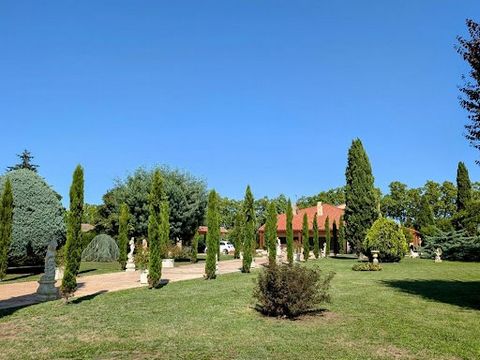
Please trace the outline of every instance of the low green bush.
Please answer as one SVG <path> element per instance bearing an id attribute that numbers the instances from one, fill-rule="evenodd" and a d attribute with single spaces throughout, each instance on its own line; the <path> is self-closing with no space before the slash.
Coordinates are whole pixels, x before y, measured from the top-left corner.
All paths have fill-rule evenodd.
<path id="1" fill-rule="evenodd" d="M 353 271 L 380 271 L 383 269 L 382 268 L 379 264 L 375 264 L 368 262 L 364 262 L 366 263 L 358 263 L 353 265 L 352 268 Z"/>
<path id="2" fill-rule="evenodd" d="M 256 308 L 262 313 L 268 316 L 279 317 L 294 318 L 302 314 L 320 309 L 319 306 L 323 303 L 330 302 L 329 287 L 330 289 L 330 282 L 333 277 L 334 273 L 322 274 L 321 270 L 308 268 L 300 265 L 295 265 L 281 264 L 283 265 L 268 266 L 259 274 L 253 296 L 257 300 Z"/>

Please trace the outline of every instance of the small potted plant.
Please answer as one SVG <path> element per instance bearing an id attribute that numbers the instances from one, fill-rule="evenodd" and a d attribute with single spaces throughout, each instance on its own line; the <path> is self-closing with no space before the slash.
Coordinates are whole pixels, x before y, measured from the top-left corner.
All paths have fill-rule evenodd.
<path id="1" fill-rule="evenodd" d="M 64 247 L 61 247 L 61 248 L 57 250 L 55 258 L 56 265 L 55 272 L 55 280 L 62 280 L 63 278 L 65 266 L 64 265 Z"/>
<path id="2" fill-rule="evenodd" d="M 147 246 L 146 245 L 146 241 L 144 241 L 143 245 L 138 247 L 135 256 L 135 263 L 138 268 L 140 271 L 140 283 L 143 284 L 148 284 L 148 271 L 149 255 L 149 251 Z"/>

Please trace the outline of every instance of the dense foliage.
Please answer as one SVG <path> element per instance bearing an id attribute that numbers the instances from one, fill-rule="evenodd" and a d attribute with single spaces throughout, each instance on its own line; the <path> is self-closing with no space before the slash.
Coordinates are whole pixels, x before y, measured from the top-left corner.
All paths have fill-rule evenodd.
<path id="1" fill-rule="evenodd" d="M 163 179 L 160 171 L 156 170 L 154 173 L 149 198 L 149 210 L 148 235 L 149 256 L 148 269 L 148 283 L 150 288 L 155 288 L 159 286 L 161 278 L 162 266 L 162 239 L 161 230 L 162 224 L 161 213 L 162 203 L 166 201 Z"/>
<path id="2" fill-rule="evenodd" d="M 315 206 L 319 202 L 327 203 L 334 205 L 340 205 L 345 203 L 345 187 L 337 187 L 339 188 L 330 189 L 326 191 L 323 191 L 315 195 L 311 196 L 303 196 L 299 198 L 297 202 L 297 206 L 301 209 Z"/>
<path id="3" fill-rule="evenodd" d="M 233 228 L 228 235 L 229 239 L 235 247 L 234 258 L 240 258 L 240 254 L 243 250 L 243 234 L 244 224 L 243 226 L 244 221 L 243 214 L 240 209 L 235 216 L 235 220 Z"/>
<path id="4" fill-rule="evenodd" d="M 480 235 L 470 236 L 465 229 L 460 231 L 453 231 L 447 232 L 439 231 L 435 234 L 431 236 L 428 236 L 424 239 L 423 246 L 420 250 L 422 257 L 434 259 L 435 255 L 435 252 L 438 247 L 442 252 L 441 258 L 448 260 L 473 261 L 480 261 Z"/>
<path id="5" fill-rule="evenodd" d="M 81 258 L 82 237 L 81 226 L 84 198 L 84 175 L 83 168 L 78 164 L 73 174 L 72 184 L 70 188 L 70 205 L 67 217 L 67 238 L 64 251 L 65 261 L 65 269 L 61 287 L 61 292 L 66 299 L 73 295 L 77 287 L 76 278 L 79 270 Z"/>
<path id="6" fill-rule="evenodd" d="M 347 249 L 346 246 L 347 246 L 345 236 L 345 228 L 343 218 L 341 215 L 339 223 L 338 235 L 339 249 L 339 253 L 341 254 L 345 254 Z"/>
<path id="7" fill-rule="evenodd" d="M 126 263 L 127 262 L 128 232 L 129 210 L 127 204 L 122 204 L 120 208 L 119 222 L 118 241 L 119 254 L 118 259 L 121 269 L 125 269 Z"/>
<path id="8" fill-rule="evenodd" d="M 49 242 L 54 238 L 61 247 L 65 242 L 65 211 L 55 192 L 50 187 L 39 175 L 32 171 L 24 169 L 9 172 L 0 179 L 0 191 L 3 191 L 7 177 L 11 182 L 13 193 L 13 203 L 14 207 L 12 237 L 9 252 L 9 264 L 14 265 L 28 265 L 43 264 L 46 249 Z"/>
<path id="9" fill-rule="evenodd" d="M 298 265 L 283 265 L 268 267 L 259 274 L 256 287 L 254 290 L 254 297 L 257 302 L 257 309 L 267 316 L 294 318 L 302 314 L 313 311 L 318 310 L 321 304 L 330 301 L 329 289 L 333 273 L 323 275 L 319 269 L 313 269 Z"/>
<path id="10" fill-rule="evenodd" d="M 469 18 L 466 23 L 470 38 L 469 40 L 458 36 L 458 45 L 457 50 L 470 67 L 468 75 L 465 79 L 464 85 L 460 90 L 463 96 L 460 101 L 460 105 L 469 113 L 468 117 L 470 121 L 465 127 L 467 131 L 466 136 L 472 146 L 480 150 L 480 25 Z"/>
<path id="11" fill-rule="evenodd" d="M 331 248 L 331 234 L 329 217 L 327 216 L 325 220 L 324 226 L 325 230 L 325 255 L 327 258 L 330 254 Z"/>
<path id="12" fill-rule="evenodd" d="M 352 266 L 352 270 L 355 271 L 378 271 L 382 270 L 382 267 L 378 264 L 374 264 L 370 262 L 363 262 L 361 263 L 357 263 Z"/>
<path id="13" fill-rule="evenodd" d="M 392 220 L 382 217 L 377 219 L 370 229 L 369 229 L 363 242 L 363 251 L 372 261 L 372 255 L 371 251 L 375 250 L 379 251 L 378 257 L 381 262 L 398 262 L 404 257 L 408 250 L 408 246 L 403 232 L 400 226 Z"/>
<path id="14" fill-rule="evenodd" d="M 94 237 L 93 239 L 82 252 L 82 261 L 101 262 L 108 262 L 117 261 L 119 258 L 119 248 L 117 244 L 113 238 L 105 234 L 101 234 Z"/>
<path id="15" fill-rule="evenodd" d="M 208 200 L 207 211 L 207 225 L 208 229 L 207 236 L 207 256 L 205 266 L 205 279 L 216 279 L 216 264 L 218 255 L 218 251 L 220 238 L 220 229 L 218 209 L 218 196 L 215 190 L 211 190 L 209 194 Z"/>
<path id="16" fill-rule="evenodd" d="M 11 183 L 9 179 L 7 179 L 2 194 L 1 192 L 0 207 L 0 280 L 2 280 L 6 275 L 8 264 L 8 251 L 10 247 L 12 235 L 13 219 L 13 196 Z"/>
<path id="17" fill-rule="evenodd" d="M 461 211 L 466 209 L 472 198 L 472 193 L 471 184 L 469 176 L 468 170 L 463 162 L 459 162 L 458 164 L 456 181 L 457 183 L 457 200 L 456 198 L 457 211 Z"/>
<path id="18" fill-rule="evenodd" d="M 358 254 L 361 250 L 361 245 L 368 230 L 379 216 L 378 207 L 378 196 L 374 187 L 374 179 L 369 159 L 360 140 L 355 138 L 348 152 L 348 159 L 346 171 L 346 186 L 345 190 L 346 204 L 344 219 L 348 226 L 346 226 L 346 237 L 353 249 Z"/>
<path id="19" fill-rule="evenodd" d="M 276 243 L 277 235 L 277 211 L 274 202 L 270 202 L 268 206 L 267 213 L 267 217 L 265 227 L 265 238 L 267 249 L 268 249 L 269 263 L 272 266 L 276 264 L 276 249 L 277 241 Z"/>
<path id="20" fill-rule="evenodd" d="M 129 207 L 130 215 L 131 236 L 138 238 L 147 238 L 149 213 L 149 195 L 151 188 L 153 174 L 156 170 L 160 171 L 164 182 L 164 190 L 168 199 L 169 207 L 169 236 L 173 243 L 178 238 L 186 244 L 190 243 L 198 228 L 203 222 L 205 214 L 207 195 L 205 182 L 198 179 L 188 173 L 161 167 L 149 171 L 142 168 L 138 169 L 124 180 L 118 180 L 113 188 L 103 196 L 103 203 L 98 210 L 98 216 L 96 223 L 97 229 L 110 235 L 115 236 L 118 228 L 119 210 L 122 203 L 126 203 Z"/>
<path id="21" fill-rule="evenodd" d="M 319 234 L 317 215 L 316 213 L 313 219 L 313 225 L 312 223 L 313 232 L 313 252 L 316 259 L 318 259 L 320 254 Z"/>
<path id="22" fill-rule="evenodd" d="M 293 226 L 292 222 L 293 218 L 293 212 L 292 205 L 290 199 L 288 201 L 286 216 L 286 238 L 287 256 L 287 260 L 289 265 L 293 264 L 293 253 L 294 249 L 293 238 Z"/>
<path id="23" fill-rule="evenodd" d="M 302 238 L 303 252 L 304 260 L 307 261 L 309 257 L 310 252 L 309 231 L 309 227 L 307 214 L 305 213 L 303 218 L 302 229 Z"/>
<path id="24" fill-rule="evenodd" d="M 250 271 L 253 255 L 255 251 L 256 247 L 256 222 L 254 206 L 254 198 L 249 185 L 247 187 L 243 204 L 244 227 L 243 236 L 243 257 L 242 272 L 249 273 Z"/>

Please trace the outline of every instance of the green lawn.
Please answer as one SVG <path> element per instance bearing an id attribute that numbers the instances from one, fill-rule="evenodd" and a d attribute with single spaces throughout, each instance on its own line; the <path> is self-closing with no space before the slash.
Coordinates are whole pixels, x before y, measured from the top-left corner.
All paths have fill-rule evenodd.
<path id="1" fill-rule="evenodd" d="M 85 276 L 92 275 L 115 272 L 120 271 L 118 262 L 82 262 L 80 268 L 79 276 Z M 38 281 L 42 273 L 37 270 L 42 270 L 41 266 L 39 269 L 26 268 L 24 269 L 19 269 L 14 272 L 8 273 L 5 279 L 0 282 L 0 289 L 2 284 L 8 284 L 17 282 L 32 281 Z"/>
<path id="2" fill-rule="evenodd" d="M 194 280 L 169 284 L 159 290 L 135 289 L 84 298 L 66 306 L 60 301 L 41 304 L 3 313 L 0 323 L 0 359 L 34 358 L 157 359 L 418 359 L 480 359 L 480 263 L 461 263 L 445 262 L 438 264 L 424 260 L 404 260 L 399 264 L 386 264 L 381 272 L 354 272 L 350 270 L 354 259 L 330 259 L 309 262 L 309 266 L 316 266 L 337 272 L 332 284 L 333 301 L 322 315 L 309 316 L 295 321 L 266 318 L 254 311 L 251 296 L 255 275 L 235 274 L 220 276 L 216 281 Z"/>

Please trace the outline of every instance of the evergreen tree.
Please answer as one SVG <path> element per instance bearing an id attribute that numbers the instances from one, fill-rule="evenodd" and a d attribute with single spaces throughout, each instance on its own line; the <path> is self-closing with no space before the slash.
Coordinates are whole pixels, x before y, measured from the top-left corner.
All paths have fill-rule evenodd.
<path id="1" fill-rule="evenodd" d="M 286 235 L 287 255 L 287 259 L 289 264 L 292 265 L 293 263 L 293 253 L 294 249 L 293 238 L 293 226 L 292 222 L 293 218 L 293 214 L 292 205 L 290 200 L 289 198 L 287 206 L 286 221 Z"/>
<path id="2" fill-rule="evenodd" d="M 242 252 L 243 244 L 243 214 L 241 210 L 238 210 L 236 214 L 235 215 L 234 226 L 231 232 L 230 233 L 230 238 L 235 248 L 234 256 L 235 260 L 240 258 L 240 253 Z"/>
<path id="3" fill-rule="evenodd" d="M 345 254 L 346 252 L 346 247 L 345 232 L 345 228 L 343 218 L 343 216 L 340 217 L 338 233 L 339 247 L 339 253 L 341 254 Z"/>
<path id="4" fill-rule="evenodd" d="M 463 162 L 459 162 L 458 164 L 456 181 L 457 183 L 457 201 L 456 199 L 457 211 L 459 212 L 466 209 L 472 197 L 472 188 L 467 167 L 465 165 Z"/>
<path id="5" fill-rule="evenodd" d="M 67 218 L 67 238 L 65 246 L 65 269 L 61 287 L 61 291 L 66 300 L 73 295 L 77 287 L 76 278 L 79 270 L 81 258 L 82 235 L 81 228 L 81 222 L 83 214 L 84 194 L 84 175 L 83 168 L 78 164 L 73 174 L 72 184 L 70 188 L 70 206 Z"/>
<path id="6" fill-rule="evenodd" d="M 196 234 L 192 240 L 191 257 L 191 262 L 193 263 L 197 263 L 198 259 L 197 260 L 198 254 L 198 244 L 199 236 L 201 235 Z"/>
<path id="7" fill-rule="evenodd" d="M 123 203 L 120 208 L 119 223 L 118 245 L 119 249 L 119 258 L 118 260 L 120 264 L 121 270 L 125 269 L 127 258 L 128 236 L 128 232 L 129 210 L 127 204 Z"/>
<path id="8" fill-rule="evenodd" d="M 243 205 L 244 221 L 244 227 L 243 256 L 243 261 L 242 272 L 249 273 L 252 261 L 252 255 L 255 250 L 256 236 L 256 223 L 254 205 L 254 198 L 249 185 L 247 187 Z"/>
<path id="9" fill-rule="evenodd" d="M 329 218 L 327 215 L 327 217 L 325 220 L 325 226 L 324 224 L 325 230 L 325 244 L 326 242 L 325 251 L 325 255 L 327 258 L 330 254 L 331 244 L 331 234 L 329 222 Z"/>
<path id="10" fill-rule="evenodd" d="M 34 158 L 29 151 L 25 149 L 22 153 L 23 154 L 17 154 L 17 156 L 20 160 L 20 163 L 17 164 L 13 166 L 8 167 L 7 169 L 8 173 L 10 171 L 21 169 L 27 169 L 32 171 L 37 172 L 38 167 L 39 166 L 30 162 L 34 159 L 32 158 Z"/>
<path id="11" fill-rule="evenodd" d="M 164 190 L 163 177 L 158 169 L 154 173 L 149 198 L 149 207 L 148 236 L 149 249 L 148 274 L 148 278 L 149 288 L 155 288 L 159 286 L 161 278 L 162 266 L 162 241 L 160 232 L 161 222 L 161 213 Z"/>
<path id="12" fill-rule="evenodd" d="M 209 194 L 207 208 L 207 225 L 208 229 L 207 236 L 207 256 L 205 266 L 205 279 L 216 279 L 216 264 L 218 253 L 218 246 L 220 235 L 220 230 L 218 210 L 218 196 L 215 190 L 211 190 Z"/>
<path id="13" fill-rule="evenodd" d="M 2 195 L 1 199 L 0 208 L 0 280 L 2 280 L 6 275 L 8 264 L 8 253 L 12 237 L 13 211 L 13 195 L 11 183 L 9 179 L 7 178 Z"/>
<path id="14" fill-rule="evenodd" d="M 313 250 L 315 258 L 318 259 L 320 254 L 320 250 L 319 237 L 318 225 L 317 214 L 315 214 L 313 221 L 313 238 L 314 248 Z"/>
<path id="15" fill-rule="evenodd" d="M 422 196 L 420 204 L 420 208 L 417 215 L 416 220 L 416 229 L 420 231 L 426 227 L 434 224 L 434 216 L 433 211 L 427 197 L 426 196 Z"/>
<path id="16" fill-rule="evenodd" d="M 272 200 L 268 206 L 267 211 L 267 215 L 265 227 L 265 236 L 266 244 L 268 249 L 269 261 L 269 265 L 272 266 L 276 265 L 276 250 L 277 228 L 277 213 L 275 204 Z"/>
<path id="17" fill-rule="evenodd" d="M 346 185 L 345 192 L 346 198 L 345 221 L 348 225 L 345 229 L 347 239 L 350 243 L 358 255 L 361 251 L 362 244 L 367 232 L 379 215 L 378 197 L 374 185 L 374 180 L 370 163 L 361 141 L 358 139 L 354 139 L 348 153 L 348 162 L 346 170 Z"/>
<path id="18" fill-rule="evenodd" d="M 166 259 L 169 255 L 168 253 L 168 249 L 170 234 L 169 210 L 169 203 L 166 196 L 166 192 L 162 192 L 162 199 L 160 209 L 159 227 L 160 245 L 160 255 L 162 259 Z"/>
<path id="19" fill-rule="evenodd" d="M 338 230 L 336 222 L 336 220 L 333 221 L 332 230 L 332 235 L 333 251 L 335 256 L 337 255 L 339 251 L 338 250 Z"/>
<path id="20" fill-rule="evenodd" d="M 308 218 L 306 213 L 305 212 L 303 218 L 302 231 L 303 251 L 304 261 L 308 261 L 309 256 L 310 252 L 309 233 L 309 229 Z"/>

